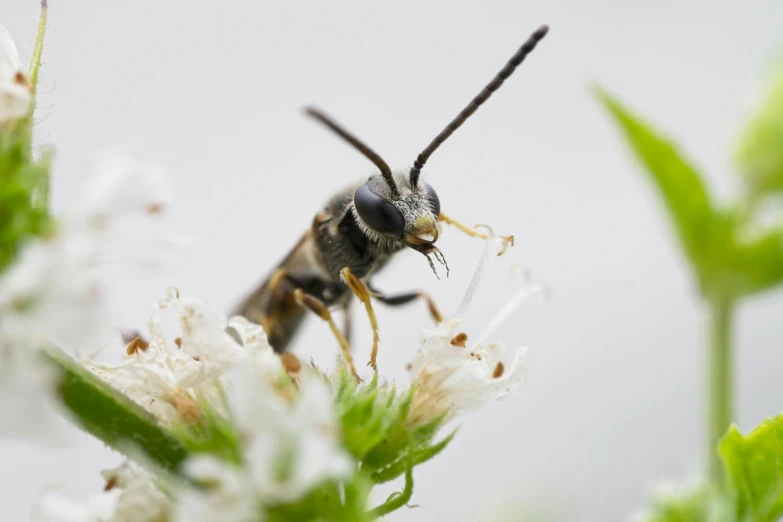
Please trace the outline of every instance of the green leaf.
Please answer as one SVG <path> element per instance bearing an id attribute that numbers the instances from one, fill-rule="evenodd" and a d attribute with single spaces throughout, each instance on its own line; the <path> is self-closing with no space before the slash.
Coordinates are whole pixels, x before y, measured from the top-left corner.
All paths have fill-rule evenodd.
<path id="1" fill-rule="evenodd" d="M 729 285 L 737 289 L 737 293 L 750 294 L 766 290 L 783 283 L 783 230 L 774 230 L 767 233 L 746 243 L 737 243 L 732 250 L 728 252 L 725 273 L 734 281 Z"/>
<path id="2" fill-rule="evenodd" d="M 376 378 L 367 384 L 361 383 L 357 384 L 346 371 L 341 370 L 336 390 L 335 400 L 337 416 L 340 422 L 345 446 L 356 459 L 371 467 L 375 467 L 373 457 L 384 465 L 399 458 L 399 452 L 406 448 L 408 436 L 405 422 L 411 398 L 411 393 L 398 394 L 395 388 L 380 388 Z M 401 447 L 394 443 L 390 444 L 391 440 L 396 441 L 399 433 L 403 434 L 404 442 Z"/>
<path id="3" fill-rule="evenodd" d="M 711 266 L 710 253 L 712 241 L 720 242 L 720 238 L 713 238 L 711 227 L 714 213 L 710 199 L 698 172 L 683 157 L 672 142 L 664 136 L 659 134 L 606 92 L 599 90 L 596 96 L 614 118 L 626 137 L 632 149 L 644 166 L 661 193 L 685 251 L 703 283 L 707 283 Z"/>
<path id="4" fill-rule="evenodd" d="M 331 481 L 326 483 L 293 502 L 271 506 L 266 506 L 263 519 L 268 522 L 369 522 L 374 518 L 367 510 L 367 500 L 370 490 L 370 486 L 366 478 L 357 472 L 350 478 L 339 484 Z"/>
<path id="5" fill-rule="evenodd" d="M 640 522 L 708 522 L 708 511 L 709 491 L 707 486 L 700 484 L 695 486 L 688 486 L 654 494 L 649 507 L 636 517 Z"/>
<path id="6" fill-rule="evenodd" d="M 432 459 L 445 449 L 452 440 L 456 434 L 456 429 L 454 431 L 437 443 L 416 448 L 412 446 L 408 450 L 412 455 L 412 465 L 416 466 Z M 406 454 L 386 467 L 371 474 L 370 478 L 375 483 L 379 484 L 391 481 L 403 474 L 406 470 L 409 460 L 409 455 Z"/>
<path id="7" fill-rule="evenodd" d="M 735 161 L 743 180 L 746 184 L 750 197 L 754 198 L 769 193 L 783 191 L 783 68 L 772 73 L 767 91 L 757 109 L 748 122 L 739 140 L 735 155 Z"/>
<path id="8" fill-rule="evenodd" d="M 736 520 L 746 520 L 756 522 L 772 522 L 783 516 L 783 414 L 767 419 L 747 435 L 742 435 L 734 424 L 719 444 L 719 453 L 725 469 L 729 491 L 734 497 Z"/>
<path id="9" fill-rule="evenodd" d="M 406 460 L 405 467 L 405 482 L 404 489 L 399 492 L 392 493 L 383 504 L 379 505 L 370 512 L 373 517 L 381 517 L 406 505 L 412 497 L 413 491 L 413 472 L 414 464 L 412 456 L 414 454 L 412 445 L 407 452 L 409 456 Z"/>
<path id="10" fill-rule="evenodd" d="M 123 452 L 127 450 L 129 442 L 135 443 L 134 449 L 141 449 L 155 462 L 167 470 L 175 470 L 188 454 L 187 449 L 173 434 L 159 424 L 156 418 L 109 385 L 99 379 L 58 349 L 51 349 L 44 353 L 61 375 L 60 393 L 63 402 L 83 429 L 118 451 Z"/>

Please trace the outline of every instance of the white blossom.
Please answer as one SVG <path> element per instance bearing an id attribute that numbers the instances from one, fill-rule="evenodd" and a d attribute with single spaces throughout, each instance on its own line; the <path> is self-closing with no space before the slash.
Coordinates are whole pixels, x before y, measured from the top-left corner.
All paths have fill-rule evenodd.
<path id="1" fill-rule="evenodd" d="M 237 362 L 249 360 L 250 353 L 257 351 L 266 338 L 260 338 L 250 324 L 232 323 L 248 344 L 249 349 L 235 341 L 226 331 L 228 324 L 226 318 L 205 304 L 192 299 L 180 298 L 176 290 L 171 290 L 169 296 L 155 305 L 148 321 L 149 341 L 143 345 L 133 344 L 128 354 L 128 359 L 119 365 L 102 364 L 88 359 L 81 363 L 91 371 L 166 422 L 171 422 L 177 419 L 188 421 L 198 414 L 197 399 L 204 398 L 219 411 L 222 407 L 222 396 L 220 392 L 226 371 Z M 167 310 L 174 312 L 179 320 L 182 336 L 165 338 L 158 314 Z"/>
<path id="2" fill-rule="evenodd" d="M 103 471 L 101 474 L 106 482 L 104 492 L 94 496 L 85 502 L 74 501 L 55 491 L 48 491 L 40 501 L 41 518 L 45 521 L 70 522 L 167 522 L 173 507 L 170 498 L 161 491 L 159 482 L 152 474 L 129 462 L 125 462 L 116 469 Z"/>
<path id="3" fill-rule="evenodd" d="M 283 502 L 296 499 L 326 480 L 348 477 L 351 472 L 351 461 L 341 446 L 339 429 L 335 419 L 332 393 L 321 377 L 313 372 L 302 372 L 297 393 L 287 395 L 274 388 L 273 383 L 258 373 L 258 366 L 240 367 L 229 376 L 230 387 L 228 393 L 231 412 L 243 435 L 247 475 L 260 499 L 265 502 Z"/>
<path id="4" fill-rule="evenodd" d="M 22 246 L 15 261 L 0 275 L 0 370 L 14 373 L 13 378 L 3 380 L 0 416 L 9 420 L 4 431 L 24 431 L 26 426 L 40 425 L 42 430 L 51 420 L 35 414 L 44 412 L 43 408 L 32 408 L 27 416 L 10 415 L 9 411 L 22 401 L 17 397 L 33 383 L 42 382 L 38 365 L 18 363 L 34 359 L 37 351 L 51 344 L 76 351 L 94 350 L 112 338 L 114 330 L 105 313 L 104 289 L 97 268 L 104 261 L 117 258 L 134 259 L 141 250 L 147 259 L 158 244 L 144 241 L 144 236 L 136 236 L 136 243 L 127 243 L 126 238 L 116 236 L 138 225 L 143 230 L 149 220 L 157 220 L 150 212 L 150 204 L 158 209 L 170 195 L 164 174 L 157 170 L 153 175 L 144 167 L 139 167 L 129 156 L 113 161 L 111 168 L 99 168 L 88 188 L 88 196 L 75 212 L 60 219 L 51 236 L 31 239 Z M 136 192 L 132 198 L 125 199 L 128 183 L 135 185 Z M 96 186 L 103 187 L 99 198 L 89 189 Z M 51 385 L 38 389 L 50 395 Z M 106 179 L 118 181 L 122 179 L 125 183 L 107 183 Z M 15 430 L 11 425 L 15 423 L 21 423 Z"/>
<path id="5" fill-rule="evenodd" d="M 476 409 L 488 401 L 506 398 L 516 390 L 524 380 L 526 373 L 526 348 L 520 348 L 511 356 L 503 344 L 492 343 L 483 345 L 475 344 L 468 346 L 457 328 L 461 323 L 460 318 L 443 321 L 435 330 L 424 334 L 421 347 L 412 366 L 414 394 L 409 421 L 415 424 L 446 416 L 447 420 L 456 415 Z"/>
<path id="6" fill-rule="evenodd" d="M 258 506 L 267 506 L 297 500 L 327 480 L 346 478 L 351 474 L 351 460 L 341 446 L 338 428 L 334 417 L 332 393 L 320 376 L 310 372 L 303 373 L 298 390 L 291 388 L 288 395 L 275 388 L 274 383 L 266 379 L 266 366 L 251 365 L 242 367 L 231 373 L 227 392 L 232 419 L 240 430 L 243 447 L 243 467 L 234 466 L 211 456 L 204 455 L 193 457 L 186 461 L 185 471 L 191 478 L 217 485 L 206 494 L 186 491 L 178 500 L 176 521 L 194 520 L 201 521 L 213 520 L 239 522 L 258 519 Z M 223 518 L 204 515 L 218 512 L 223 513 Z M 265 374 L 259 375 L 259 368 Z M 200 512 L 201 518 L 195 516 Z"/>
<path id="7" fill-rule="evenodd" d="M 237 466 L 226 463 L 214 458 L 205 456 L 195 456 L 185 463 L 185 472 L 189 477 L 209 486 L 202 489 L 184 488 L 177 494 L 176 503 L 173 511 L 172 522 L 262 522 L 264 518 L 257 496 L 245 474 L 244 470 Z"/>
<path id="8" fill-rule="evenodd" d="M 425 331 L 422 336 L 421 345 L 411 366 L 414 393 L 408 421 L 412 424 L 425 423 L 442 417 L 447 421 L 460 414 L 479 408 L 488 401 L 503 399 L 513 394 L 525 379 L 527 365 L 526 348 L 521 348 L 511 354 L 504 344 L 483 342 L 512 311 L 530 294 L 541 289 L 538 285 L 525 284 L 518 294 L 502 309 L 480 337 L 479 343 L 468 344 L 468 336 L 459 330 L 464 315 L 474 296 L 480 280 L 488 265 L 504 247 L 504 239 L 496 237 L 490 227 L 484 227 L 488 233 L 485 250 L 455 317 L 444 321 L 431 331 Z"/>
<path id="9" fill-rule="evenodd" d="M 101 473 L 106 482 L 106 488 L 110 490 L 116 488 L 120 491 L 114 509 L 112 522 L 157 522 L 165 519 L 171 508 L 171 504 L 169 498 L 161 492 L 153 476 L 148 472 L 139 467 L 127 462 L 115 469 L 106 471 Z"/>
<path id="10" fill-rule="evenodd" d="M 208 513 L 224 512 L 225 517 L 213 520 L 249 520 L 259 504 L 291 501 L 302 496 L 324 481 L 348 476 L 351 471 L 350 459 L 341 446 L 339 430 L 334 415 L 332 394 L 325 382 L 313 372 L 302 372 L 296 375 L 298 386 L 286 378 L 284 364 L 271 347 L 261 326 L 241 317 L 228 319 L 203 303 L 180 297 L 174 292 L 154 307 L 148 325 L 150 342 L 143 349 L 134 343 L 128 360 L 116 367 L 85 360 L 85 366 L 166 422 L 187 417 L 188 407 L 199 408 L 196 398 L 212 398 L 209 403 L 240 431 L 245 465 L 241 468 L 229 465 L 213 457 L 202 455 L 189 460 L 185 469 L 195 479 L 207 479 L 213 485 L 208 492 L 182 491 L 177 504 L 177 520 L 210 520 Z M 182 336 L 173 340 L 163 334 L 159 314 L 163 311 L 174 311 L 179 321 Z M 227 333 L 227 328 L 235 332 L 237 341 Z M 201 512 L 203 518 L 192 518 Z"/>
<path id="11" fill-rule="evenodd" d="M 112 330 L 105 315 L 104 289 L 97 268 L 104 261 L 120 259 L 130 261 L 147 260 L 160 250 L 162 254 L 170 252 L 175 241 L 164 241 L 155 234 L 139 235 L 138 231 L 149 230 L 158 224 L 155 215 L 151 215 L 150 206 L 158 209 L 170 195 L 169 182 L 164 173 L 156 170 L 153 175 L 144 164 L 137 164 L 131 156 L 124 156 L 100 167 L 88 185 L 84 201 L 76 206 L 77 211 L 58 220 L 57 229 L 51 236 L 32 239 L 23 245 L 17 259 L 0 277 L 0 349 L 37 348 L 48 342 L 82 351 L 93 350 L 104 343 Z M 101 187 L 100 198 L 92 191 L 93 187 Z M 135 185 L 134 194 L 129 194 L 127 184 Z M 130 229 L 138 230 L 135 234 L 125 234 Z"/>
<path id="12" fill-rule="evenodd" d="M 26 116 L 29 111 L 32 101 L 32 87 L 26 74 L 20 62 L 16 46 L 6 28 L 0 23 L 0 127 L 9 122 Z"/>

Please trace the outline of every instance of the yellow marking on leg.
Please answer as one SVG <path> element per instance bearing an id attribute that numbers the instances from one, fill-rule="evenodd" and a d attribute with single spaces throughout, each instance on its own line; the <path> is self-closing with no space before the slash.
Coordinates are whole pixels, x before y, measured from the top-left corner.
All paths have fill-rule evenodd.
<path id="1" fill-rule="evenodd" d="M 442 222 L 454 226 L 471 237 L 475 237 L 483 239 L 488 239 L 487 235 L 470 228 L 467 226 L 442 213 L 441 213 L 438 219 Z M 514 236 L 498 236 L 504 239 L 504 244 L 498 255 L 499 256 L 504 254 L 509 246 L 514 246 Z"/>
<path id="2" fill-rule="evenodd" d="M 430 295 L 424 292 L 421 292 L 417 295 L 426 301 L 428 308 L 430 314 L 436 324 L 440 324 L 443 320 L 443 316 L 438 307 Z"/>
<path id="3" fill-rule="evenodd" d="M 305 293 L 300 289 L 296 289 L 294 292 L 295 301 L 301 306 L 308 309 L 323 320 L 327 322 L 340 347 L 343 361 L 351 375 L 357 380 L 357 382 L 361 380 L 356 371 L 348 342 L 337 327 L 331 314 L 325 304 L 317 298 Z"/>
<path id="4" fill-rule="evenodd" d="M 370 293 L 363 283 L 351 272 L 349 268 L 345 267 L 340 272 L 344 281 L 361 302 L 363 303 L 371 324 L 373 335 L 373 342 L 369 364 L 372 368 L 374 372 L 377 372 L 377 357 L 379 338 L 377 320 L 370 299 Z"/>

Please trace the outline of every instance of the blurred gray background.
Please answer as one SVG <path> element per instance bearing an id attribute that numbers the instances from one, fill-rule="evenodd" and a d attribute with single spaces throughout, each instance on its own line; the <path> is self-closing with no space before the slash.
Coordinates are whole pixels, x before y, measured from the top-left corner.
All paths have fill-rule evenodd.
<path id="1" fill-rule="evenodd" d="M 507 267 L 520 262 L 553 289 L 550 303 L 533 297 L 494 337 L 511 345 L 529 345 L 529 381 L 513 400 L 492 405 L 461 420 L 461 432 L 445 455 L 417 469 L 414 509 L 398 511 L 390 520 L 480 520 L 497 511 L 548 512 L 565 521 L 622 519 L 641 504 L 650 481 L 689 476 L 701 470 L 703 429 L 703 349 L 706 318 L 658 198 L 615 130 L 589 93 L 590 84 L 600 83 L 681 142 L 721 198 L 736 188 L 729 156 L 738 123 L 782 32 L 781 1 L 603 1 L 365 2 L 196 2 L 53 0 L 42 71 L 40 140 L 57 146 L 53 205 L 63 210 L 78 196 L 96 153 L 113 145 L 131 144 L 169 164 L 179 189 L 171 221 L 200 240 L 174 270 L 141 279 L 117 276 L 112 285 L 114 314 L 121 325 L 143 326 L 151 303 L 170 285 L 227 309 L 264 276 L 299 237 L 324 200 L 334 191 L 374 171 L 364 158 L 301 114 L 301 106 L 314 102 L 335 116 L 398 168 L 409 167 L 416 155 L 471 98 L 538 24 L 549 23 L 553 31 L 509 83 L 433 156 L 425 170 L 446 212 L 470 224 L 485 223 L 517 237 L 517 245 L 495 266 L 469 314 L 467 329 L 475 335 L 512 292 Z M 75 435 L 72 447 L 44 451 L 9 442 L 0 443 L 0 492 L 5 520 L 25 520 L 39 493 L 56 483 L 78 499 L 100 491 L 99 471 L 120 459 L 87 436 Z M 738 423 L 744 430 L 783 408 L 781 325 L 783 294 L 759 296 L 741 308 L 737 324 Z M 451 278 L 437 281 L 420 255 L 406 252 L 376 282 L 385 291 L 427 288 L 447 312 L 454 312 L 482 250 L 482 243 L 447 228 L 439 242 L 451 265 Z M 413 357 L 420 329 L 431 326 L 422 303 L 401 310 L 378 307 L 382 341 L 379 363 L 384 375 L 405 380 L 404 364 Z M 32 0 L 5 0 L 0 17 L 20 45 L 32 39 L 37 5 Z M 296 352 L 329 365 L 335 349 L 324 324 L 312 321 L 297 344 Z M 370 336 L 365 318 L 354 308 L 359 358 L 368 353 Z"/>

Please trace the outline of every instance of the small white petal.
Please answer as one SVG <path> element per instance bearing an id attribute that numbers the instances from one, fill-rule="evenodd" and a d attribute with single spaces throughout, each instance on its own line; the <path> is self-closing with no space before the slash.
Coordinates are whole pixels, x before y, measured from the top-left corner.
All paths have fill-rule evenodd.
<path id="1" fill-rule="evenodd" d="M 488 401 L 503 399 L 514 393 L 524 380 L 527 366 L 526 349 L 518 349 L 512 358 L 503 344 L 456 346 L 451 341 L 457 335 L 456 328 L 462 321 L 455 319 L 442 322 L 434 331 L 425 333 L 421 347 L 412 366 L 413 377 L 412 382 L 415 388 L 410 417 L 412 423 L 427 422 L 443 415 L 449 419 L 455 416 L 478 408 Z"/>
<path id="2" fill-rule="evenodd" d="M 174 196 L 173 184 L 166 168 L 157 163 L 148 160 L 128 150 L 119 149 L 106 152 L 94 168 L 95 173 L 86 187 L 82 212 L 89 216 L 101 216 L 107 219 L 130 213 L 146 212 L 154 214 L 159 206 L 170 203 Z"/>
<path id="3" fill-rule="evenodd" d="M 246 442 L 245 453 L 249 478 L 261 500 L 267 502 L 284 502 L 296 499 L 310 491 L 323 481 L 345 477 L 351 474 L 351 462 L 340 444 L 339 429 L 335 421 L 331 391 L 319 376 L 304 370 L 300 376 L 299 393 L 289 397 L 280 395 L 266 374 L 259 375 L 253 365 L 234 370 L 227 380 L 229 404 L 232 415 L 242 430 Z"/>
<path id="4" fill-rule="evenodd" d="M 178 315 L 182 329 L 181 348 L 184 353 L 208 363 L 224 367 L 248 355 L 237 342 L 226 332 L 227 322 L 225 316 L 205 304 L 193 299 L 177 299 L 168 304 Z"/>
<path id="5" fill-rule="evenodd" d="M 24 73 L 21 68 L 17 49 L 6 28 L 0 23 L 0 128 L 4 123 L 24 117 L 28 113 L 32 100 L 31 88 Z"/>
<path id="6" fill-rule="evenodd" d="M 156 480 L 150 473 L 128 462 L 115 469 L 101 472 L 107 482 L 108 490 L 92 497 L 85 502 L 76 502 L 56 491 L 49 491 L 41 498 L 39 510 L 46 522 L 159 522 L 168 520 L 172 508 L 170 499 L 161 492 L 157 485 Z"/>
<path id="7" fill-rule="evenodd" d="M 0 22 L 0 63 L 4 63 L 15 72 L 22 69 L 18 53 L 17 48 L 6 27 Z M 0 73 L 3 73 L 2 69 L 0 69 Z"/>
<path id="8" fill-rule="evenodd" d="M 224 316 L 211 307 L 194 299 L 182 298 L 174 293 L 153 307 L 148 323 L 149 340 L 147 348 L 137 350 L 120 365 L 103 364 L 89 359 L 82 362 L 88 369 L 144 407 L 160 419 L 169 422 L 178 419 L 183 412 L 181 406 L 196 405 L 196 397 L 207 400 L 217 411 L 223 411 L 225 406 L 221 390 L 224 386 L 227 372 L 234 367 L 259 368 L 259 373 L 253 375 L 253 381 L 263 372 L 270 380 L 282 374 L 282 364 L 267 342 L 258 325 L 234 322 L 234 327 L 242 329 L 242 337 L 247 345 L 240 345 L 226 332 L 227 322 Z M 162 331 L 159 313 L 174 313 L 179 321 L 182 332 L 176 342 L 173 335 L 168 340 Z M 278 368 L 273 377 L 271 368 Z"/>
<path id="9" fill-rule="evenodd" d="M 113 481 L 120 492 L 116 502 L 113 516 L 111 520 L 115 522 L 155 522 L 166 519 L 171 509 L 170 499 L 160 491 L 151 474 L 138 467 L 127 462 L 115 469 L 102 472 L 103 477 L 108 481 Z"/>
<path id="10" fill-rule="evenodd" d="M 28 114 L 32 101 L 32 94 L 29 87 L 24 83 L 20 83 L 12 80 L 7 82 L 0 83 L 0 127 L 5 123 L 23 118 Z"/>
<path id="11" fill-rule="evenodd" d="M 174 510 L 173 522 L 251 522 L 262 521 L 262 514 L 256 497 L 241 469 L 209 456 L 197 456 L 188 460 L 185 465 L 185 472 L 189 477 L 210 485 L 207 489 L 184 488 L 178 493 Z"/>

